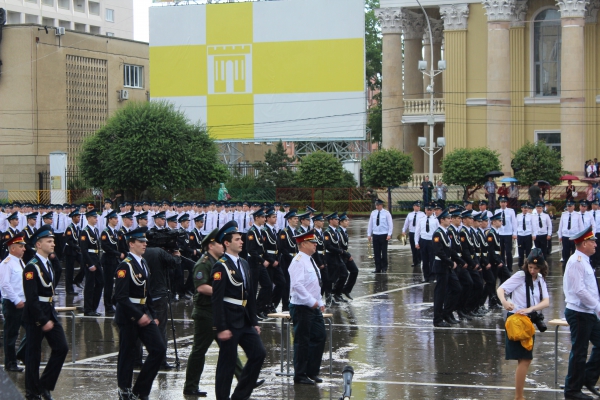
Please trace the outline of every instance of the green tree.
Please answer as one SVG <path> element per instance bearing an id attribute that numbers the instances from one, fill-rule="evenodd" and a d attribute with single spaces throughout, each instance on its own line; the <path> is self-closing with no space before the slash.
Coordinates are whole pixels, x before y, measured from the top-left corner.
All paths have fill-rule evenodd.
<path id="1" fill-rule="evenodd" d="M 207 132 L 205 126 L 190 123 L 182 112 L 176 110 L 170 102 L 131 102 L 114 114 L 100 130 L 85 140 L 79 161 L 83 177 L 92 185 L 96 187 L 131 190 L 138 193 L 152 187 L 159 187 L 169 190 L 207 186 L 215 182 L 224 181 L 228 175 L 227 168 L 218 160 L 218 148 Z"/>
<path id="2" fill-rule="evenodd" d="M 552 186 L 560 183 L 560 178 L 564 172 L 562 168 L 562 161 L 560 153 L 550 148 L 542 141 L 539 141 L 535 144 L 528 142 L 522 147 L 513 153 L 513 159 L 512 166 L 515 170 L 515 176 L 521 185 L 529 185 L 538 180 L 547 180 Z"/>
<path id="3" fill-rule="evenodd" d="M 288 155 L 281 141 L 276 144 L 275 151 L 268 150 L 264 156 L 266 161 L 254 163 L 254 167 L 259 171 L 256 181 L 259 186 L 291 187 L 295 187 L 295 173 L 291 164 L 295 161 L 295 158 Z"/>
<path id="4" fill-rule="evenodd" d="M 298 169 L 296 180 L 301 187 L 334 187 L 344 172 L 341 162 L 334 156 L 328 153 L 321 151 L 316 151 L 306 156 L 302 157 Z"/>
<path id="5" fill-rule="evenodd" d="M 379 0 L 365 0 L 365 40 L 366 80 L 369 86 L 373 89 L 381 87 L 382 63 L 382 38 L 378 20 L 375 14 L 375 9 L 379 8 L 380 4 Z"/>
<path id="6" fill-rule="evenodd" d="M 371 154 L 368 159 L 363 162 L 362 166 L 365 183 L 369 186 L 380 187 L 387 187 L 398 186 L 409 181 L 412 177 L 414 169 L 413 165 L 413 161 L 410 155 L 403 153 L 396 149 L 384 149 Z"/>
<path id="7" fill-rule="evenodd" d="M 443 179 L 446 184 L 453 185 L 459 185 L 463 187 L 463 199 L 467 199 L 476 191 L 483 187 L 486 181 L 485 174 L 493 170 L 501 170 L 501 165 L 498 152 L 483 148 L 463 148 L 457 149 L 445 155 L 442 163 Z"/>

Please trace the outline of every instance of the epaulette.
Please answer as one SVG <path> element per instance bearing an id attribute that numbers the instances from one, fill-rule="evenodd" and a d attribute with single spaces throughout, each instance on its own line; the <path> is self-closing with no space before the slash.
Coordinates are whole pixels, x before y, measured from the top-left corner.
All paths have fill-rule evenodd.
<path id="1" fill-rule="evenodd" d="M 132 261 L 131 257 L 127 256 L 129 257 L 127 257 L 123 260 L 124 262 L 128 262 Z"/>
<path id="2" fill-rule="evenodd" d="M 11 255 L 7 256 L 3 262 L 6 263 L 8 263 L 10 260 L 10 256 Z"/>
<path id="3" fill-rule="evenodd" d="M 37 257 L 34 256 L 27 264 L 27 265 L 32 264 L 36 264 L 38 261 Z"/>
<path id="4" fill-rule="evenodd" d="M 578 256 L 577 261 L 580 262 L 581 262 L 582 258 L 581 256 Z"/>
<path id="5" fill-rule="evenodd" d="M 218 262 L 225 263 L 226 263 L 226 259 L 224 258 L 220 258 L 218 261 Z"/>

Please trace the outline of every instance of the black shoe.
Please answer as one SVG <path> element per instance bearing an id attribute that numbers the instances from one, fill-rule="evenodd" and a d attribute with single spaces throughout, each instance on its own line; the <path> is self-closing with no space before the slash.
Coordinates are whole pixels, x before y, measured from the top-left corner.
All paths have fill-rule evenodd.
<path id="1" fill-rule="evenodd" d="M 179 297 L 176 293 L 172 298 L 172 301 L 177 302 L 179 301 Z"/>
<path id="2" fill-rule="evenodd" d="M 263 311 L 259 311 L 257 315 L 260 319 L 264 320 L 268 318 L 267 314 Z"/>
<path id="3" fill-rule="evenodd" d="M 88 316 L 95 317 L 101 316 L 101 314 L 97 312 L 84 312 L 84 316 Z"/>
<path id="4" fill-rule="evenodd" d="M 444 317 L 444 321 L 445 321 L 451 324 L 459 324 L 460 322 L 455 319 L 452 315 L 449 315 Z"/>
<path id="5" fill-rule="evenodd" d="M 498 304 L 494 303 L 490 305 L 489 304 L 489 309 L 494 310 L 501 310 L 502 308 L 502 306 Z"/>
<path id="6" fill-rule="evenodd" d="M 322 379 L 317 376 L 309 376 L 309 379 L 313 380 L 316 383 L 322 383 L 323 381 L 323 379 Z"/>
<path id="7" fill-rule="evenodd" d="M 170 370 L 175 369 L 175 366 L 172 365 L 166 362 L 164 362 L 161 366 L 161 370 Z"/>
<path id="8" fill-rule="evenodd" d="M 32 394 L 30 393 L 26 393 L 25 399 L 28 400 L 41 400 L 41 396 L 39 395 Z"/>
<path id="9" fill-rule="evenodd" d="M 353 300 L 353 298 L 350 294 L 349 292 L 343 292 L 343 293 L 348 299 Z"/>
<path id="10" fill-rule="evenodd" d="M 44 400 L 53 400 L 53 396 L 52 398 L 50 391 L 46 389 L 45 388 L 41 394 L 41 398 Z"/>
<path id="11" fill-rule="evenodd" d="M 464 320 L 471 321 L 473 318 L 464 312 L 460 311 L 457 312 L 459 318 L 462 320 Z"/>
<path id="12" fill-rule="evenodd" d="M 84 289 L 83 286 L 82 282 L 78 282 L 74 284 L 76 285 L 76 286 L 81 289 Z"/>
<path id="13" fill-rule="evenodd" d="M 282 312 L 289 312 L 289 306 L 285 307 L 287 306 L 282 306 Z"/>
<path id="14" fill-rule="evenodd" d="M 581 392 L 576 392 L 574 393 L 565 393 L 565 399 L 569 399 L 586 400 L 591 400 L 594 398 Z"/>
<path id="15" fill-rule="evenodd" d="M 434 327 L 451 327 L 451 323 L 450 325 L 449 323 L 445 321 L 440 321 L 442 322 L 434 323 Z"/>
<path id="16" fill-rule="evenodd" d="M 206 397 L 207 397 L 207 392 L 201 391 L 198 389 L 196 389 L 191 391 L 187 390 L 188 391 L 184 390 L 183 393 L 186 396 Z"/>
<path id="17" fill-rule="evenodd" d="M 594 384 L 585 384 L 585 387 L 593 394 L 597 396 L 600 396 L 600 391 L 596 388 Z"/>
<path id="18" fill-rule="evenodd" d="M 374 273 L 380 273 L 380 271 L 376 270 L 374 270 L 370 272 Z"/>
<path id="19" fill-rule="evenodd" d="M 335 301 L 338 302 L 343 303 L 347 303 L 348 301 L 344 299 L 341 295 L 335 295 L 334 298 Z"/>
<path id="20" fill-rule="evenodd" d="M 192 298 L 188 295 L 184 293 L 185 294 L 181 294 L 179 295 L 180 299 L 189 300 Z"/>
<path id="21" fill-rule="evenodd" d="M 11 363 L 11 364 L 5 367 L 5 371 L 16 372 L 23 372 L 24 370 L 24 368 L 20 367 L 18 367 L 16 363 Z"/>
<path id="22" fill-rule="evenodd" d="M 118 399 L 121 400 L 131 400 L 134 398 L 132 393 L 131 392 L 131 388 L 124 389 L 120 388 L 118 388 Z"/>
<path id="23" fill-rule="evenodd" d="M 299 384 L 314 385 L 315 383 L 316 382 L 307 377 L 297 377 L 299 378 L 294 378 L 294 382 L 295 384 Z"/>
<path id="24" fill-rule="evenodd" d="M 254 388 L 255 389 L 259 387 L 265 383 L 265 381 L 266 380 L 262 379 L 260 380 L 259 380 L 255 383 Z"/>
<path id="25" fill-rule="evenodd" d="M 192 292 L 188 290 L 188 291 L 185 292 L 185 294 L 191 297 L 193 297 L 193 293 Z"/>
<path id="26" fill-rule="evenodd" d="M 105 308 L 105 314 L 107 315 L 111 314 L 109 315 L 114 315 L 115 313 L 115 308 L 113 306 L 109 306 L 111 307 Z"/>

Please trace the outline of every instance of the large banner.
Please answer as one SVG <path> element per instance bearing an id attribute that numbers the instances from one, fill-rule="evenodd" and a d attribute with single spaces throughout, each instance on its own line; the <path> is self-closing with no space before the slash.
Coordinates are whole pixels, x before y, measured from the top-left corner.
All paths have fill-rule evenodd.
<path id="1" fill-rule="evenodd" d="M 365 135 L 366 112 L 364 42 L 364 0 L 289 0 L 279 1 L 157 7 L 150 7 L 150 87 L 152 99 L 164 99 L 174 102 L 194 122 L 205 123 L 218 141 L 270 141 L 274 140 L 297 141 L 364 139 Z"/>

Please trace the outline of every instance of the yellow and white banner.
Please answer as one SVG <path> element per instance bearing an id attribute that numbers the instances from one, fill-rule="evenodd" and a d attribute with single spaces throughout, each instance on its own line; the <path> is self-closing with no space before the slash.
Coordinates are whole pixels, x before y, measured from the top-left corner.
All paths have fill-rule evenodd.
<path id="1" fill-rule="evenodd" d="M 359 139 L 365 136 L 366 115 L 364 41 L 364 0 L 290 0 L 276 1 L 157 7 L 150 7 L 150 87 L 152 99 L 167 99 L 180 107 L 193 122 L 205 123 L 217 140 L 227 141 L 246 140 L 269 141 L 274 140 L 295 141 Z"/>

